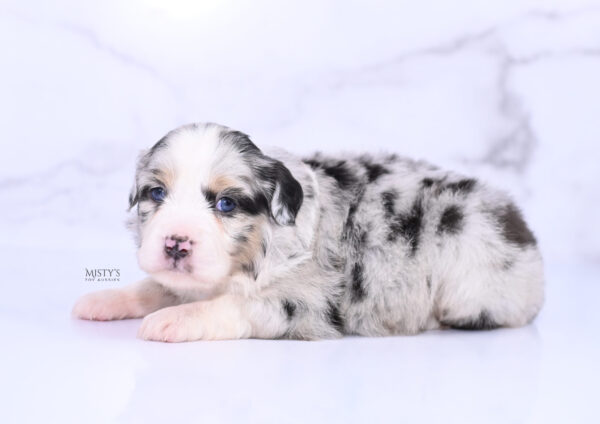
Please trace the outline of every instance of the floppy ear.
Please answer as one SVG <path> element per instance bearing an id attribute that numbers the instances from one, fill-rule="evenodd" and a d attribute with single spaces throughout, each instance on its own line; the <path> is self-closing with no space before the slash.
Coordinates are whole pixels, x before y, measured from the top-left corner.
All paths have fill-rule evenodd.
<path id="1" fill-rule="evenodd" d="M 293 225 L 297 214 L 302 204 L 303 198 L 303 192 L 302 187 L 283 163 L 264 154 L 250 139 L 247 135 L 241 132 L 227 129 L 221 133 L 221 138 L 234 145 L 239 153 L 246 157 L 264 190 L 263 194 L 267 197 L 271 215 L 279 225 Z"/>
<path id="2" fill-rule="evenodd" d="M 298 181 L 294 178 L 288 168 L 284 166 L 282 162 L 272 159 L 271 171 L 274 185 L 274 189 L 270 203 L 271 213 L 277 223 L 281 225 L 291 225 L 295 224 L 295 219 L 303 201 L 303 192 L 302 187 Z"/>
<path id="3" fill-rule="evenodd" d="M 139 174 L 142 169 L 147 166 L 149 158 L 150 150 L 142 150 L 138 155 L 136 166 L 136 170 L 132 187 L 128 198 L 129 202 L 129 206 L 128 210 L 130 210 L 138 203 L 140 198 L 140 194 L 137 183 Z"/>
<path id="4" fill-rule="evenodd" d="M 129 203 L 128 211 L 129 210 L 130 210 L 138 203 L 139 199 L 139 195 L 136 182 L 134 181 L 133 185 L 130 191 L 128 199 Z"/>

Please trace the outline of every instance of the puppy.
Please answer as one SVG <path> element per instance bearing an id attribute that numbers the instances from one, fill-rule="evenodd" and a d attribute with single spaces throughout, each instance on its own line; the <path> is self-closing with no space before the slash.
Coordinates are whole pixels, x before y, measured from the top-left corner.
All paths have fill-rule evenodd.
<path id="1" fill-rule="evenodd" d="M 507 195 L 472 179 L 420 162 L 393 155 L 318 155 L 302 159 L 280 152 L 265 154 L 245 134 L 216 124 L 191 124 L 170 132 L 140 156 L 129 204 L 132 214 L 130 225 L 137 238 L 139 266 L 150 276 L 130 287 L 87 294 L 74 305 L 74 315 L 81 319 L 108 320 L 144 317 L 138 336 L 147 340 L 174 342 L 221 339 L 266 338 L 322 339 L 351 334 L 370 336 L 414 334 L 424 330 L 450 327 L 469 330 L 524 326 L 534 318 L 543 304 L 543 268 L 535 237 L 525 223 L 520 212 Z"/>

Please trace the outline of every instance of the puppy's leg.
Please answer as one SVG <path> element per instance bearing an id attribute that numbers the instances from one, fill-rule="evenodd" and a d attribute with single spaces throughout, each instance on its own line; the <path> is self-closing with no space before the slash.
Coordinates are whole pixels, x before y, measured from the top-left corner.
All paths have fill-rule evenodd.
<path id="1" fill-rule="evenodd" d="M 160 285 L 148 278 L 122 289 L 104 290 L 82 296 L 76 303 L 72 312 L 74 317 L 82 319 L 104 321 L 131 318 L 141 318 L 159 309 L 179 303 L 177 297 Z"/>
<path id="2" fill-rule="evenodd" d="M 171 342 L 178 342 L 198 340 L 215 340 L 236 339 L 253 337 L 264 338 L 275 338 L 280 337 L 285 333 L 287 326 L 282 313 L 273 305 L 266 301 L 243 299 L 230 295 L 224 295 L 213 300 L 188 303 L 159 310 L 147 316 L 143 321 L 137 337 L 148 340 Z"/>

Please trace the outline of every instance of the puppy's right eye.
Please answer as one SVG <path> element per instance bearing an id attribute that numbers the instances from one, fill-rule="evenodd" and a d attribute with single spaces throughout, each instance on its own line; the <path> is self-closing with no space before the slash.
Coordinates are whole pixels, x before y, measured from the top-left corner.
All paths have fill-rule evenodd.
<path id="1" fill-rule="evenodd" d="M 165 190 L 161 187 L 155 187 L 150 190 L 150 196 L 152 200 L 158 203 L 162 202 L 166 196 L 166 194 Z"/>
<path id="2" fill-rule="evenodd" d="M 234 210 L 236 206 L 235 202 L 230 198 L 227 197 L 223 197 L 217 202 L 216 207 L 217 209 L 222 212 L 230 212 Z"/>

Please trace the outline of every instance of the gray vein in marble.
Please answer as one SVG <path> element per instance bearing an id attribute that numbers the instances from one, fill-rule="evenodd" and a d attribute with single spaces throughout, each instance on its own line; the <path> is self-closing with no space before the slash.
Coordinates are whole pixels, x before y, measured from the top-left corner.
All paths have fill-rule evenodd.
<path id="1" fill-rule="evenodd" d="M 43 171 L 16 178 L 12 177 L 4 178 L 0 180 L 0 190 L 11 189 L 16 187 L 33 183 L 37 183 L 42 184 L 48 181 L 63 171 L 73 170 L 83 175 L 96 176 L 94 177 L 105 176 L 113 169 L 97 169 L 85 165 L 84 153 L 81 158 L 64 160 Z"/>
<path id="2" fill-rule="evenodd" d="M 510 79 L 514 70 L 515 63 L 504 49 L 499 51 L 500 62 L 496 85 L 499 96 L 497 107 L 500 115 L 510 123 L 503 133 L 490 140 L 489 147 L 483 157 L 475 161 L 490 165 L 500 169 L 507 168 L 520 173 L 526 169 L 531 160 L 538 141 L 530 122 L 530 115 L 518 95 L 510 88 Z"/>
<path id="3" fill-rule="evenodd" d="M 512 57 L 505 48 L 497 48 L 498 43 L 502 44 L 500 32 L 504 30 L 504 25 L 495 25 L 470 34 L 464 35 L 446 43 L 400 54 L 393 58 L 353 70 L 336 77 L 326 88 L 334 91 L 358 84 L 355 78 L 378 73 L 392 66 L 398 66 L 410 61 L 425 57 L 450 55 L 474 46 L 478 47 L 491 42 L 495 48 L 491 49 L 486 48 L 484 52 L 495 58 L 498 62 L 497 89 L 499 94 L 498 109 L 500 115 L 510 123 L 500 135 L 492 140 L 486 153 L 475 162 L 501 169 L 511 170 L 520 173 L 526 170 L 533 156 L 538 140 L 531 125 L 529 112 L 510 85 L 512 75 L 518 67 L 526 66 L 561 55 L 578 55 L 596 58 L 600 56 L 600 48 L 583 48 L 557 52 L 551 51 L 541 51 L 524 57 Z M 107 53 L 121 64 L 132 67 L 148 74 L 166 86 L 177 100 L 177 90 L 152 67 L 102 41 L 93 31 L 70 23 L 61 22 L 47 23 L 13 12 L 9 13 L 33 25 L 46 24 L 74 34 L 86 40 L 96 49 Z M 105 170 L 97 171 L 84 165 L 83 154 L 81 159 L 67 160 L 39 173 L 20 178 L 8 178 L 0 181 L 0 190 L 5 190 L 24 185 L 41 184 L 52 188 L 49 182 L 67 168 L 72 168 L 79 172 L 96 178 L 105 174 Z M 553 22 L 559 22 L 583 12 L 561 13 L 550 11 L 535 11 L 525 14 L 525 18 L 544 19 Z M 323 88 L 317 85 L 304 87 L 299 97 L 296 119 L 306 97 Z M 67 189 L 53 188 L 65 194 L 69 194 Z"/>
<path id="4" fill-rule="evenodd" d="M 518 98 L 517 94 L 510 90 L 509 82 L 511 75 L 517 67 L 532 65 L 545 60 L 569 56 L 600 56 L 600 49 L 572 49 L 559 52 L 545 51 L 518 58 L 511 57 L 506 51 L 502 53 L 501 69 L 497 84 L 501 95 L 499 107 L 501 114 L 512 121 L 513 125 L 506 134 L 494 140 L 487 152 L 480 161 L 499 168 L 510 168 L 520 173 L 524 172 L 532 159 L 535 148 L 538 144 L 538 139 L 532 127 L 529 113 Z"/>
<path id="5" fill-rule="evenodd" d="M 542 60 L 564 55 L 575 55 L 595 57 L 600 56 L 600 48 L 586 48 L 563 50 L 558 52 L 544 51 L 524 57 L 512 57 L 506 49 L 506 47 L 484 50 L 498 60 L 497 88 L 499 99 L 497 107 L 500 115 L 510 123 L 503 133 L 491 140 L 489 147 L 479 160 L 465 160 L 461 162 L 488 165 L 498 169 L 504 169 L 522 173 L 528 168 L 539 141 L 531 125 L 530 113 L 518 96 L 510 86 L 510 79 L 516 68 L 529 65 Z M 401 66 L 407 62 L 433 56 L 447 56 L 484 43 L 502 43 L 501 32 L 510 27 L 522 24 L 531 18 L 547 20 L 553 22 L 560 22 L 587 14 L 600 12 L 600 7 L 594 6 L 563 12 L 544 10 L 535 10 L 515 19 L 459 37 L 449 42 L 403 53 L 391 59 L 358 68 L 339 76 L 328 88 L 337 91 L 349 86 L 354 86 L 358 84 L 356 77 L 379 73 L 390 67 Z M 309 95 L 312 90 L 305 87 L 303 95 Z M 297 104 L 297 110 L 301 109 L 302 98 Z"/>
<path id="6" fill-rule="evenodd" d="M 177 89 L 168 79 L 164 77 L 153 67 L 136 58 L 132 55 L 126 53 L 103 41 L 94 31 L 72 23 L 64 21 L 50 21 L 44 20 L 10 9 L 4 9 L 4 13 L 30 25 L 37 26 L 43 25 L 70 33 L 81 39 L 85 40 L 98 51 L 106 53 L 121 65 L 130 67 L 147 74 L 155 80 L 162 84 L 171 94 L 176 101 L 180 97 Z M 180 117 L 180 112 L 177 112 L 177 116 Z"/>
<path id="7" fill-rule="evenodd" d="M 69 32 L 80 38 L 84 39 L 97 50 L 106 53 L 121 65 L 131 67 L 149 75 L 162 84 L 170 91 L 173 97 L 177 99 L 177 91 L 171 83 L 157 72 L 154 68 L 119 50 L 105 43 L 92 31 L 76 25 L 64 22 L 51 22 L 32 17 L 13 10 L 4 9 L 3 13 L 28 24 L 34 26 L 44 25 L 50 27 Z M 97 177 L 106 175 L 107 169 L 96 170 L 92 167 L 85 165 L 86 159 L 85 151 L 77 158 L 64 160 L 43 171 L 16 178 L 10 177 L 0 179 L 0 190 L 9 190 L 21 186 L 38 184 L 47 186 L 51 186 L 50 182 L 64 170 L 72 169 L 83 174 Z"/>
<path id="8" fill-rule="evenodd" d="M 393 58 L 372 64 L 353 70 L 350 74 L 357 74 L 365 72 L 375 72 L 390 66 L 396 66 L 408 60 L 435 55 L 447 55 L 455 53 L 471 46 L 493 38 L 499 38 L 500 33 L 511 26 L 520 25 L 531 18 L 537 18 L 552 21 L 563 21 L 570 18 L 580 16 L 591 13 L 600 13 L 600 6 L 586 7 L 571 11 L 559 12 L 548 10 L 534 10 L 514 19 L 495 25 L 464 35 L 458 37 L 453 40 L 436 45 L 419 49 L 413 50 L 399 54 Z"/>

